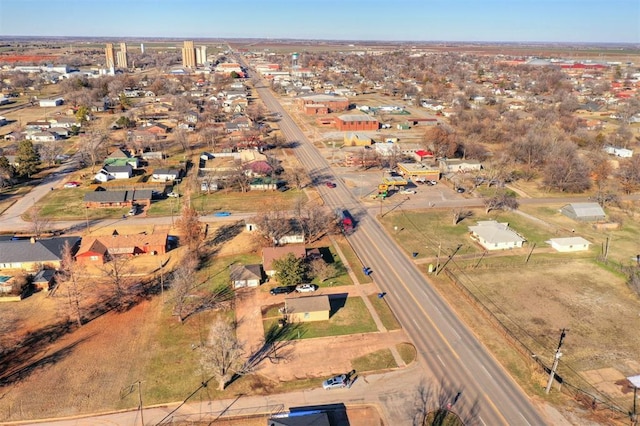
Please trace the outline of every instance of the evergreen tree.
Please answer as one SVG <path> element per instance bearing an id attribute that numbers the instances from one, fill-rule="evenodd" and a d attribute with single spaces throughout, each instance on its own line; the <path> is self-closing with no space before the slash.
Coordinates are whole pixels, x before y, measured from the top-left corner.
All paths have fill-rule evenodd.
<path id="1" fill-rule="evenodd" d="M 306 265 L 303 259 L 295 257 L 291 252 L 282 258 L 275 260 L 273 264 L 276 271 L 276 278 L 280 284 L 287 286 L 295 285 L 303 281 L 306 273 Z"/>
<path id="2" fill-rule="evenodd" d="M 29 177 L 37 171 L 37 167 L 40 163 L 38 154 L 32 142 L 28 140 L 24 140 L 19 143 L 16 159 L 17 164 L 16 171 L 20 177 Z"/>

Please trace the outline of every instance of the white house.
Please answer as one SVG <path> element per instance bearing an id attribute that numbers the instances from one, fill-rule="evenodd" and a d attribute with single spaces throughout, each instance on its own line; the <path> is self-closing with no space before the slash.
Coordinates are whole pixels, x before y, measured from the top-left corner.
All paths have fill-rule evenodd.
<path id="1" fill-rule="evenodd" d="M 508 223 L 499 223 L 493 220 L 487 221 L 479 221 L 476 226 L 467 227 L 471 233 L 471 238 L 487 250 L 500 250 L 516 248 L 520 248 L 526 240 L 508 226 Z"/>
<path id="2" fill-rule="evenodd" d="M 606 146 L 604 149 L 606 153 L 619 157 L 624 158 L 631 158 L 633 155 L 633 150 L 630 150 L 625 148 L 621 148 L 610 146 Z"/>
<path id="3" fill-rule="evenodd" d="M 34 142 L 53 142 L 57 140 L 58 139 L 57 134 L 47 131 L 43 131 L 34 133 L 27 135 L 26 138 Z"/>
<path id="4" fill-rule="evenodd" d="M 94 177 L 94 179 L 100 182 L 106 182 L 113 179 L 130 179 L 134 171 L 130 165 L 125 166 L 106 166 L 97 173 Z"/>
<path id="5" fill-rule="evenodd" d="M 552 248 L 559 252 L 571 252 L 584 251 L 588 251 L 591 243 L 587 240 L 581 237 L 567 237 L 563 238 L 554 238 L 545 242 L 552 246 Z"/>
<path id="6" fill-rule="evenodd" d="M 180 177 L 181 171 L 177 169 L 171 169 L 163 168 L 161 169 L 157 169 L 153 171 L 152 178 L 153 181 L 164 182 L 174 181 Z"/>
<path id="7" fill-rule="evenodd" d="M 59 97 L 60 98 L 48 99 L 43 99 L 39 100 L 39 106 L 42 107 L 54 107 L 59 106 L 63 104 L 64 100 L 63 98 Z"/>

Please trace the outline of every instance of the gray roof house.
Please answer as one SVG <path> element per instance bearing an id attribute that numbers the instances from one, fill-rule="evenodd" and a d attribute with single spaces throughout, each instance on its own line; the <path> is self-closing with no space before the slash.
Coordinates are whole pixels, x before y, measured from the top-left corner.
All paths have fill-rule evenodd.
<path id="1" fill-rule="evenodd" d="M 597 203 L 593 202 L 591 203 L 573 203 L 565 205 L 560 209 L 560 213 L 575 220 L 584 221 L 598 221 L 603 220 L 607 217 L 602 207 Z"/>
<path id="2" fill-rule="evenodd" d="M 487 221 L 479 221 L 476 226 L 469 226 L 468 228 L 471 233 L 471 238 L 487 250 L 500 250 L 516 248 L 520 248 L 526 240 L 508 226 L 508 223 L 499 223 L 493 220 Z"/>
<path id="3" fill-rule="evenodd" d="M 237 264 L 229 266 L 230 278 L 234 288 L 253 287 L 259 286 L 262 282 L 263 273 L 262 272 L 262 266 L 258 264 L 245 265 Z"/>
<path id="4" fill-rule="evenodd" d="M 29 240 L 11 241 L 0 241 L 0 270 L 5 269 L 20 269 L 28 271 L 37 271 L 45 267 L 56 269 L 60 267 L 62 256 L 62 252 L 65 242 L 68 242 L 72 250 L 76 250 L 81 237 L 63 237 L 39 240 L 33 239 Z"/>
<path id="5" fill-rule="evenodd" d="M 152 190 L 124 190 L 120 191 L 94 191 L 85 194 L 84 201 L 87 207 L 113 207 L 130 206 L 135 203 L 148 205 L 151 203 L 152 195 Z"/>

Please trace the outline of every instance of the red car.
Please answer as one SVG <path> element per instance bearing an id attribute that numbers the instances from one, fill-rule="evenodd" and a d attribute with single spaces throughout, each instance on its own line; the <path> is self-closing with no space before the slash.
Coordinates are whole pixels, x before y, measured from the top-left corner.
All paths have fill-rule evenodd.
<path id="1" fill-rule="evenodd" d="M 72 188 L 79 187 L 81 185 L 80 182 L 71 181 L 64 184 L 65 189 L 66 188 Z"/>
<path id="2" fill-rule="evenodd" d="M 331 188 L 335 188 L 337 185 L 335 183 L 328 181 L 325 183 L 327 187 Z"/>

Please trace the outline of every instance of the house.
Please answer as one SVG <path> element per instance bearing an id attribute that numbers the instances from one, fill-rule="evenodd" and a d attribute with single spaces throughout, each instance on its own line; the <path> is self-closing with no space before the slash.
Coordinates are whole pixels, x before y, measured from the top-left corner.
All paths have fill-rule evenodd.
<path id="1" fill-rule="evenodd" d="M 623 158 L 631 158 L 633 155 L 633 150 L 630 150 L 625 148 L 621 148 L 610 146 L 605 146 L 604 151 L 608 154 Z"/>
<path id="2" fill-rule="evenodd" d="M 180 178 L 181 174 L 181 169 L 176 169 L 163 168 L 159 169 L 155 169 L 152 175 L 152 180 L 158 182 L 172 182 Z"/>
<path id="3" fill-rule="evenodd" d="M 291 323 L 300 322 L 323 321 L 329 320 L 331 308 L 328 295 L 319 295 L 315 296 L 285 298 L 285 314 L 288 322 Z"/>
<path id="4" fill-rule="evenodd" d="M 38 132 L 32 133 L 26 136 L 27 139 L 32 141 L 35 142 L 54 142 L 59 139 L 58 138 L 57 134 L 54 133 L 49 131 L 42 131 Z"/>
<path id="5" fill-rule="evenodd" d="M 448 159 L 440 159 L 439 162 L 440 170 L 444 173 L 460 172 L 462 173 L 470 171 L 477 171 L 482 169 L 482 165 L 479 161 L 475 160 L 455 159 Z"/>
<path id="6" fill-rule="evenodd" d="M 568 237 L 564 238 L 553 238 L 545 242 L 552 246 L 552 248 L 559 252 L 567 252 L 588 251 L 591 243 L 587 240 L 581 237 Z"/>
<path id="7" fill-rule="evenodd" d="M 105 159 L 104 164 L 106 166 L 123 166 L 130 165 L 134 170 L 140 167 L 139 158 L 130 156 L 128 153 L 120 149 L 118 149 L 113 152 Z"/>
<path id="8" fill-rule="evenodd" d="M 103 182 L 107 180 L 102 180 L 98 175 L 102 174 L 105 175 L 110 176 L 114 179 L 128 179 L 132 177 L 133 173 L 133 168 L 129 164 L 122 166 L 107 166 L 103 167 L 100 171 L 95 177 L 96 180 Z M 108 181 L 112 179 L 107 178 Z"/>
<path id="9" fill-rule="evenodd" d="M 61 265 L 63 247 L 67 242 L 73 251 L 80 240 L 80 237 L 61 237 L 63 238 L 37 239 L 13 241 L 0 241 L 0 270 L 5 269 L 18 269 L 35 272 L 43 268 L 59 269 Z"/>
<path id="10" fill-rule="evenodd" d="M 263 269 L 268 276 L 273 277 L 276 272 L 273 265 L 275 260 L 280 259 L 291 253 L 297 258 L 304 259 L 306 258 L 306 250 L 304 245 L 284 245 L 286 246 L 270 247 L 266 247 L 262 249 Z"/>
<path id="11" fill-rule="evenodd" d="M 52 284 L 53 284 L 56 271 L 52 269 L 42 269 L 35 275 L 32 282 L 35 288 L 39 290 L 46 290 L 50 289 Z"/>
<path id="12" fill-rule="evenodd" d="M 258 264 L 247 265 L 233 264 L 229 268 L 231 282 L 234 288 L 253 287 L 259 286 L 262 282 L 263 275 L 262 274 L 262 266 Z"/>
<path id="13" fill-rule="evenodd" d="M 269 190 L 277 190 L 279 184 L 279 180 L 267 177 L 257 177 L 252 179 L 249 183 L 250 190 L 255 191 L 260 190 L 264 191 Z"/>
<path id="14" fill-rule="evenodd" d="M 145 205 L 150 205 L 152 197 L 152 190 L 144 189 L 146 190 L 132 190 L 110 191 L 94 191 L 85 194 L 84 198 L 85 206 L 88 208 L 103 207 L 130 207 L 134 204 Z"/>
<path id="15" fill-rule="evenodd" d="M 417 162 L 421 162 L 429 160 L 433 160 L 434 156 L 434 153 L 430 151 L 424 150 L 420 149 L 422 150 L 415 151 L 413 154 L 414 158 Z"/>
<path id="16" fill-rule="evenodd" d="M 266 424 L 269 426 L 331 426 L 327 412 L 306 411 L 304 412 L 296 412 L 293 416 L 293 412 L 288 414 L 277 414 L 270 417 Z"/>
<path id="17" fill-rule="evenodd" d="M 379 128 L 379 121 L 367 115 L 361 114 L 346 114 L 336 117 L 334 124 L 336 128 L 341 131 L 377 131 Z"/>
<path id="18" fill-rule="evenodd" d="M 43 99 L 39 100 L 39 106 L 42 107 L 54 107 L 59 106 L 63 104 L 64 100 L 63 98 L 59 97 L 60 98 L 48 99 Z"/>
<path id="19" fill-rule="evenodd" d="M 560 209 L 560 213 L 572 219 L 582 221 L 600 221 L 605 220 L 606 214 L 602 208 L 598 203 L 593 202 L 591 203 L 573 203 L 565 205 Z"/>
<path id="20" fill-rule="evenodd" d="M 103 264 L 114 256 L 135 256 L 145 254 L 155 255 L 167 253 L 167 233 L 157 233 L 149 234 L 145 233 L 125 235 L 121 235 L 115 232 L 111 235 L 92 237 L 87 237 L 83 238 L 82 243 L 75 256 L 77 262 L 83 264 L 95 264 L 99 265 Z"/>
<path id="21" fill-rule="evenodd" d="M 516 248 L 520 248 L 526 240 L 509 227 L 507 223 L 499 223 L 493 220 L 487 221 L 479 221 L 476 226 L 469 226 L 468 228 L 471 233 L 472 240 L 476 241 L 487 250 L 500 250 Z"/>

